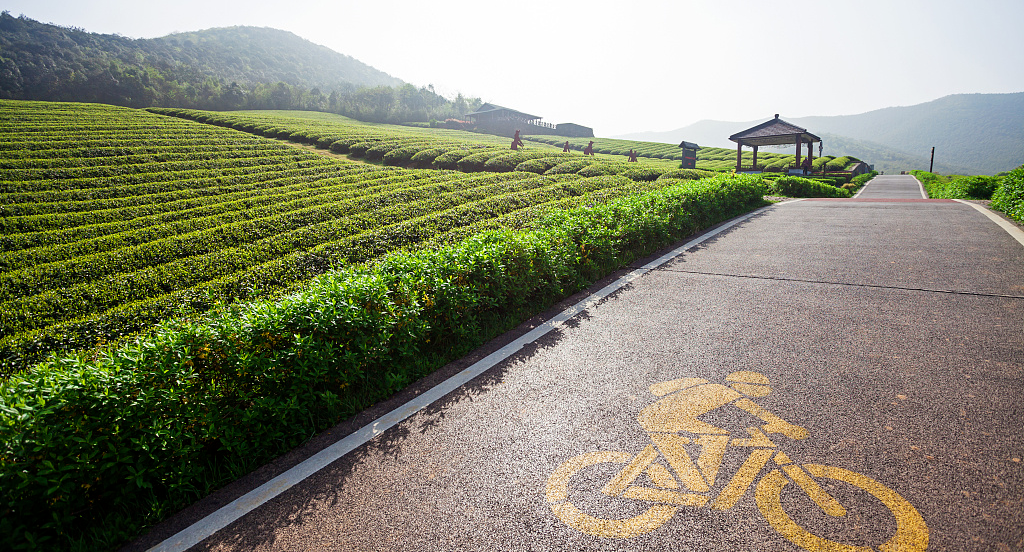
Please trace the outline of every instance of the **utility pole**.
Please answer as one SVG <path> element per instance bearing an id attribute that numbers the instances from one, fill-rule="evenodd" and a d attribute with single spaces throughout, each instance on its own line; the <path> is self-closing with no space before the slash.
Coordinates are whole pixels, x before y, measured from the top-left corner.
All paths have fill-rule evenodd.
<path id="1" fill-rule="evenodd" d="M 931 152 L 931 159 L 930 163 L 929 172 L 933 172 L 934 159 L 935 147 L 932 147 Z"/>

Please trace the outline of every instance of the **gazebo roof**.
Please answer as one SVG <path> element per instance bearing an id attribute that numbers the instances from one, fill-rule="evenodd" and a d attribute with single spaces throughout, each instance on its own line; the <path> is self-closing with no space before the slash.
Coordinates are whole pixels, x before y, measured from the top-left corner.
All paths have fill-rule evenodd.
<path id="1" fill-rule="evenodd" d="M 804 129 L 780 119 L 777 113 L 773 119 L 730 136 L 730 140 L 746 146 L 756 146 L 790 144 L 796 144 L 798 140 L 803 143 L 814 142 L 821 142 L 820 138 Z"/>

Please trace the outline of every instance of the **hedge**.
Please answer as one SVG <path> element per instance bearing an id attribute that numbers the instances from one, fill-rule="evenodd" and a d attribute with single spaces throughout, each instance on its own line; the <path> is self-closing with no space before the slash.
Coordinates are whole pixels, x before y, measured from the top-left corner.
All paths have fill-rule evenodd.
<path id="1" fill-rule="evenodd" d="M 792 176 L 786 176 L 776 179 L 770 186 L 771 191 L 780 195 L 790 197 L 826 197 L 843 198 L 852 197 L 850 191 L 842 188 L 837 188 L 831 185 L 800 177 Z"/>
<path id="2" fill-rule="evenodd" d="M 0 385 L 0 549 L 109 549 L 134 536 L 138 531 L 377 401 L 615 269 L 704 228 L 763 204 L 764 186 L 758 177 L 740 176 L 691 181 L 595 206 L 551 213 L 531 230 L 486 232 L 447 248 L 389 255 L 377 263 L 351 267 L 319 277 L 304 290 L 281 299 L 224 306 L 205 315 L 166 322 L 132 343 L 96 353 L 53 360 Z"/>
<path id="3" fill-rule="evenodd" d="M 1024 165 L 1013 170 L 1003 178 L 999 186 L 992 195 L 991 207 L 1005 213 L 1010 217 L 1019 221 L 1024 221 Z"/>
<path id="4" fill-rule="evenodd" d="M 676 169 L 667 171 L 657 178 L 660 180 L 665 179 L 695 180 L 714 176 L 715 172 L 699 169 Z"/>

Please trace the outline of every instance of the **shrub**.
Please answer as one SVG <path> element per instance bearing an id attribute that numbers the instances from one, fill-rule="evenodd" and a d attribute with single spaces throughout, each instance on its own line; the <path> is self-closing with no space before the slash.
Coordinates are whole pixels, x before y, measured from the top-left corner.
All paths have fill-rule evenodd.
<path id="1" fill-rule="evenodd" d="M 516 166 L 514 170 L 521 172 L 532 172 L 538 174 L 544 174 L 549 170 L 561 164 L 566 162 L 566 157 L 558 156 L 560 157 L 544 157 L 525 161 Z"/>
<path id="2" fill-rule="evenodd" d="M 458 160 L 457 165 L 458 169 L 465 172 L 476 172 L 484 170 L 484 166 L 487 161 L 502 154 L 504 152 L 492 150 L 486 150 L 466 156 Z"/>
<path id="3" fill-rule="evenodd" d="M 919 180 L 930 198 L 969 199 L 990 199 L 1000 182 L 999 177 L 981 176 L 944 176 L 924 171 L 912 171 L 913 175 Z"/>
<path id="4" fill-rule="evenodd" d="M 582 168 L 576 174 L 586 177 L 613 175 L 621 174 L 632 167 L 625 162 L 613 163 L 615 162 L 598 162 Z"/>
<path id="5" fill-rule="evenodd" d="M 851 191 L 805 178 L 793 176 L 784 176 L 775 180 L 771 185 L 771 190 L 775 193 L 783 196 L 792 197 L 831 197 L 838 198 L 851 197 Z"/>
<path id="6" fill-rule="evenodd" d="M 967 176 L 955 179 L 950 183 L 950 187 L 956 189 L 964 198 L 971 199 L 991 199 L 991 198 L 1001 179 L 996 177 L 988 176 Z"/>
<path id="7" fill-rule="evenodd" d="M 535 151 L 531 152 L 519 151 L 514 151 L 490 157 L 483 165 L 482 169 L 491 172 L 508 172 L 512 171 L 521 163 L 529 160 L 551 155 L 551 152 L 541 152 Z"/>
<path id="8" fill-rule="evenodd" d="M 716 174 L 712 171 L 697 169 L 675 169 L 666 172 L 659 176 L 658 180 L 665 179 L 695 180 L 710 177 Z"/>
<path id="9" fill-rule="evenodd" d="M 392 254 L 376 264 L 349 268 L 314 279 L 303 291 L 280 299 L 227 306 L 199 318 L 168 321 L 133 343 L 96 354 L 55 359 L 0 386 L 0 508 L 0 548 L 13 549 L 33 540 L 46 549 L 68 548 L 70 544 L 116 548 L 96 537 L 116 524 L 122 540 L 163 513 L 174 510 L 298 444 L 311 435 L 364 408 L 615 269 L 708 226 L 760 205 L 765 190 L 759 178 L 722 176 L 630 196 L 602 205 L 555 212 L 538 222 L 534 231 L 490 231 L 445 249 Z"/>
<path id="10" fill-rule="evenodd" d="M 641 166 L 637 167 L 638 163 L 633 163 L 634 167 L 628 169 L 620 173 L 621 175 L 638 182 L 647 182 L 657 180 L 664 172 L 663 170 L 653 167 Z"/>
<path id="11" fill-rule="evenodd" d="M 367 148 L 363 155 L 369 160 L 382 160 L 385 155 L 390 152 L 399 149 L 400 145 L 397 141 L 380 141 L 371 147 Z"/>
<path id="12" fill-rule="evenodd" d="M 432 161 L 432 166 L 437 169 L 458 170 L 458 161 L 480 150 L 466 149 L 459 148 L 461 149 L 455 149 L 439 155 Z"/>
<path id="13" fill-rule="evenodd" d="M 1024 165 L 1023 165 L 1011 171 L 1002 179 L 999 185 L 992 195 L 991 207 L 1005 213 L 1010 217 L 1019 221 L 1024 221 Z"/>
<path id="14" fill-rule="evenodd" d="M 410 160 L 414 164 L 419 167 L 427 167 L 431 166 L 435 159 L 439 156 L 451 150 L 448 148 L 431 148 L 429 149 L 421 150 L 413 155 Z"/>
<path id="15" fill-rule="evenodd" d="M 876 170 L 871 172 L 862 174 L 852 178 L 849 183 L 842 184 L 842 187 L 851 191 L 851 193 L 857 190 L 879 174 Z"/>
<path id="16" fill-rule="evenodd" d="M 845 170 L 847 166 L 849 166 L 855 160 L 847 155 L 842 157 L 835 158 L 829 161 L 825 164 L 827 171 L 840 171 Z"/>
<path id="17" fill-rule="evenodd" d="M 361 141 L 350 144 L 348 148 L 348 153 L 355 157 L 363 157 L 369 149 L 379 145 L 379 140 L 373 140 L 371 141 Z"/>
<path id="18" fill-rule="evenodd" d="M 420 148 L 416 146 L 407 146 L 404 147 L 393 149 L 384 154 L 383 160 L 386 165 L 405 166 L 412 163 L 412 159 L 420 150 Z"/>
<path id="19" fill-rule="evenodd" d="M 563 174 L 577 174 L 581 169 L 597 162 L 596 160 L 587 158 L 582 159 L 575 159 L 558 164 L 546 171 L 544 174 L 550 175 Z"/>

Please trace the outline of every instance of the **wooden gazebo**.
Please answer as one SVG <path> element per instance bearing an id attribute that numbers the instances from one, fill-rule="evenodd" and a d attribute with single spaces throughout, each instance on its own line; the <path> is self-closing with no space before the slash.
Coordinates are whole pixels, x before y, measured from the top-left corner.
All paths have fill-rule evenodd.
<path id="1" fill-rule="evenodd" d="M 821 142 L 821 138 L 808 132 L 807 130 L 780 119 L 777 113 L 774 119 L 737 133 L 728 138 L 737 143 L 737 158 L 736 173 L 743 172 L 742 159 L 742 149 L 744 145 L 753 148 L 752 170 L 756 170 L 757 164 L 757 154 L 759 146 L 774 145 L 796 144 L 796 166 L 801 167 L 802 145 L 807 143 L 807 157 L 813 159 L 813 143 Z"/>

